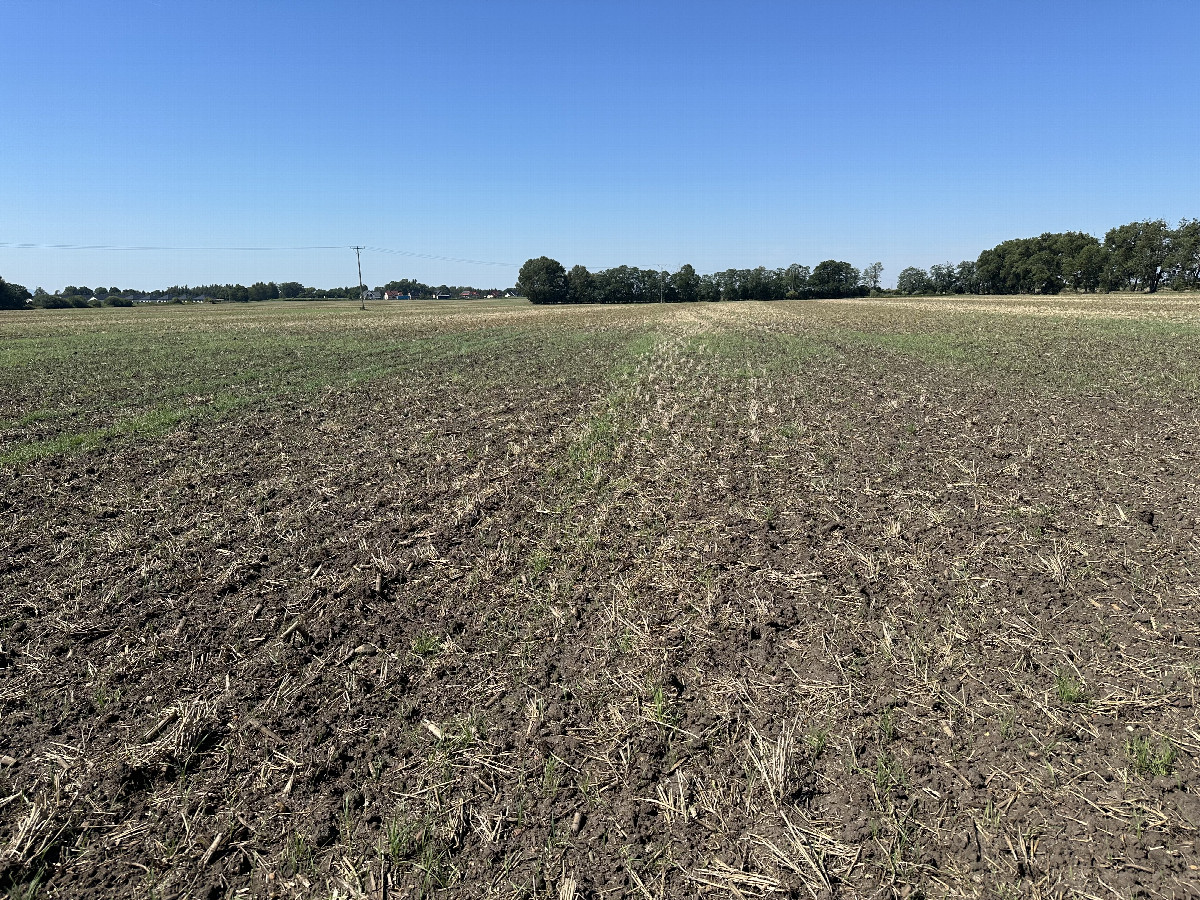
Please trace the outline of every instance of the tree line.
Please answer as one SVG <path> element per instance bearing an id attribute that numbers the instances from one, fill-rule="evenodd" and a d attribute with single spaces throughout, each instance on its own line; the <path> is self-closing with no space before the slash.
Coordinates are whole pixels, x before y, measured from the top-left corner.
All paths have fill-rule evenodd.
<path id="1" fill-rule="evenodd" d="M 1133 222 L 1108 230 L 1103 240 L 1081 232 L 1045 233 L 1037 237 L 1008 240 L 982 252 L 976 260 L 930 266 L 929 271 L 912 266 L 900 271 L 896 290 L 902 294 L 1057 294 L 1067 291 L 1087 293 L 1121 291 L 1156 293 L 1161 290 L 1200 290 L 1200 219 L 1183 219 L 1175 229 L 1160 219 Z"/>
<path id="2" fill-rule="evenodd" d="M 1174 229 L 1160 219 L 1134 222 L 1108 230 L 1103 240 L 1082 232 L 1045 233 L 1037 237 L 1008 240 L 982 252 L 977 259 L 933 265 L 928 270 L 910 266 L 900 272 L 895 291 L 881 289 L 882 263 L 874 263 L 861 270 L 844 261 L 826 260 L 813 267 L 795 264 L 780 268 L 733 269 L 701 275 L 689 264 L 673 272 L 622 266 L 592 272 L 580 264 L 567 271 L 561 263 L 545 256 L 525 261 L 515 289 L 537 304 L 675 302 L 837 298 L 897 294 L 1058 294 L 1064 291 L 1080 292 L 1200 290 L 1200 219 L 1182 219 Z M 178 286 L 152 291 L 70 285 L 52 295 L 39 287 L 33 291 L 0 278 L 0 309 L 126 306 L 138 302 L 252 302 L 270 300 L 358 299 L 359 286 L 318 289 L 296 282 Z M 402 279 L 377 288 L 418 299 L 448 295 L 504 293 L 506 289 L 441 285 L 434 287 L 412 279 Z"/>
<path id="3" fill-rule="evenodd" d="M 624 266 L 593 272 L 578 264 L 568 271 L 559 262 L 546 256 L 528 260 L 521 268 L 517 289 L 535 303 L 618 303 L 841 298 L 893 294 L 1056 294 L 1066 291 L 1083 292 L 1200 290 L 1200 219 L 1184 219 L 1173 229 L 1162 219 L 1133 222 L 1108 230 L 1103 240 L 1082 232 L 1046 233 L 1036 237 L 1004 241 L 973 260 L 902 269 L 894 291 L 880 289 L 882 264 L 874 263 L 860 271 L 845 261 L 827 260 L 812 268 L 797 264 L 781 268 L 732 269 L 700 276 L 690 264 L 672 272 Z"/>
<path id="4" fill-rule="evenodd" d="M 196 302 L 235 302 L 242 303 L 283 300 L 359 299 L 360 294 L 358 285 L 328 288 L 306 286 L 299 282 L 257 282 L 248 286 L 237 284 L 213 284 L 193 286 L 175 286 L 150 291 L 69 285 L 52 294 L 39 287 L 32 292 L 22 285 L 9 283 L 0 278 L 0 309 L 45 308 L 82 308 L 104 306 L 131 306 L 136 302 L 173 303 Z M 385 290 L 407 295 L 415 299 L 435 297 L 441 295 L 461 296 L 464 291 L 479 294 L 490 292 L 501 294 L 505 291 L 499 288 L 482 290 L 467 286 L 431 286 L 409 279 L 402 279 L 374 289 L 380 293 Z"/>
<path id="5" fill-rule="evenodd" d="M 591 272 L 583 265 L 576 265 L 568 271 L 556 260 L 544 256 L 529 260 L 521 267 L 517 289 L 534 304 L 683 302 L 794 299 L 823 299 L 865 296 L 878 288 L 883 264 L 875 263 L 861 271 L 844 261 L 827 260 L 812 268 L 797 264 L 781 268 L 731 269 L 702 276 L 688 263 L 675 272 L 622 266 Z"/>

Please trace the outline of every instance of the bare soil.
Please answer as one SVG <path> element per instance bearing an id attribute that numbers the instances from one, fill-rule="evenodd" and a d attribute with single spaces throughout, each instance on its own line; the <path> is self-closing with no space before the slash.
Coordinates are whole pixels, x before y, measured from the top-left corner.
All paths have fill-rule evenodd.
<path id="1" fill-rule="evenodd" d="M 1196 709 L 1200 642 L 1200 338 L 1194 297 L 1162 312 L 1079 316 L 914 304 L 750 304 L 645 309 L 390 313 L 364 341 L 437 338 L 439 349 L 346 387 L 336 380 L 257 395 L 225 414 L 9 464 L 0 474 L 0 883 L 11 897 L 913 897 L 1200 897 L 1200 718 Z M 13 447 L 45 423 L 10 427 Z"/>

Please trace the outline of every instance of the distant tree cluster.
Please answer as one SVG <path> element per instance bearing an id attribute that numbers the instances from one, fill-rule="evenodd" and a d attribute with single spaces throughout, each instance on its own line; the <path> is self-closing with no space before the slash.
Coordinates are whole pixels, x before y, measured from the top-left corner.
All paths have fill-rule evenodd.
<path id="1" fill-rule="evenodd" d="M 517 289 L 534 304 L 682 302 L 833 298 L 865 296 L 878 287 L 883 265 L 876 263 L 861 272 L 847 262 L 827 260 L 812 268 L 796 264 L 783 268 L 732 269 L 700 276 L 691 265 L 684 265 L 675 273 L 623 266 L 592 272 L 578 264 L 568 271 L 556 260 L 544 256 L 526 261 L 520 271 Z"/>
<path id="2" fill-rule="evenodd" d="M 22 309 L 27 306 L 27 302 L 32 296 L 24 286 L 7 282 L 0 276 L 0 309 Z"/>
<path id="3" fill-rule="evenodd" d="M 905 268 L 898 277 L 897 290 L 903 294 L 1058 294 L 1064 291 L 1092 293 L 1113 291 L 1156 292 L 1163 289 L 1200 290 L 1200 220 L 1182 220 L 1174 230 L 1162 219 L 1134 222 L 1109 230 L 1102 242 L 1094 236 L 1081 232 L 1047 233 L 1031 238 L 1009 240 L 982 252 L 977 260 L 931 266 L 928 271 L 914 267 Z"/>
<path id="4" fill-rule="evenodd" d="M 359 299 L 359 285 L 329 288 L 308 287 L 299 282 L 257 282 L 249 286 L 238 284 L 213 284 L 194 286 L 175 286 L 153 291 L 69 285 L 52 294 L 39 287 L 32 294 L 23 286 L 5 282 L 0 277 L 0 309 L 25 309 L 30 307 L 46 309 L 129 306 L 139 303 L 230 302 L 245 303 L 282 299 L 289 300 Z M 417 299 L 441 296 L 468 297 L 504 294 L 505 288 L 479 289 L 467 286 L 429 286 L 413 280 L 405 279 L 375 288 L 376 292 L 391 291 Z"/>
<path id="5" fill-rule="evenodd" d="M 489 294 L 500 296 L 513 288 L 479 288 L 467 285 L 449 285 L 443 284 L 435 286 L 428 285 L 411 279 L 400 279 L 402 280 L 389 282 L 381 288 L 376 288 L 377 291 L 393 292 L 416 299 L 423 299 L 449 296 L 456 298 L 485 296 Z"/>
<path id="6" fill-rule="evenodd" d="M 932 265 L 928 270 L 910 266 L 899 272 L 896 294 L 1058 294 L 1064 291 L 1081 292 L 1200 290 L 1200 219 L 1182 219 L 1175 229 L 1160 219 L 1134 222 L 1108 230 L 1103 240 L 1082 232 L 1045 233 L 1037 237 L 1008 240 L 982 252 L 976 260 Z M 623 266 L 592 272 L 580 264 L 567 271 L 560 262 L 544 256 L 525 261 L 515 290 L 535 304 L 676 302 L 844 298 L 891 292 L 881 290 L 882 263 L 873 263 L 861 271 L 845 261 L 827 260 L 812 267 L 796 264 L 781 268 L 732 269 L 701 275 L 689 264 L 674 272 Z M 176 286 L 154 291 L 69 285 L 52 295 L 39 287 L 33 291 L 0 278 L 0 309 L 130 306 L 136 303 L 245 302 L 280 300 L 358 299 L 358 285 L 321 289 L 296 282 Z M 414 298 L 501 296 L 510 289 L 425 284 L 412 279 L 401 279 L 374 290 Z"/>

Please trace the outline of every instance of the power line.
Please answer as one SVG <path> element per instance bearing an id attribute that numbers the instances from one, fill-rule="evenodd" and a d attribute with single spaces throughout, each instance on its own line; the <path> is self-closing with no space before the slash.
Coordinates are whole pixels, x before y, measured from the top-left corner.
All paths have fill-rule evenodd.
<path id="1" fill-rule="evenodd" d="M 269 246 L 207 246 L 125 245 L 84 244 L 51 244 L 0 242 L 0 249 L 29 250 L 86 251 L 139 252 L 283 252 L 348 249 L 343 245 Z M 521 264 L 432 254 L 400 249 L 362 246 L 357 250 L 435 261 L 519 269 Z"/>
<path id="2" fill-rule="evenodd" d="M 107 245 L 12 243 L 0 242 L 0 248 L 9 249 L 35 249 L 77 251 L 156 251 L 179 252 L 221 252 L 234 251 L 257 252 L 328 250 L 341 250 L 346 248 L 339 245 L 324 245 L 281 247 L 243 246 L 207 247 L 180 247 L 156 245 L 133 245 L 129 246 Z"/>
<path id="3" fill-rule="evenodd" d="M 399 256 L 416 259 L 512 269 L 520 269 L 522 264 L 434 254 L 395 248 L 371 246 L 321 245 L 293 246 L 183 246 L 147 245 L 64 244 L 0 242 L 0 249 L 19 250 L 145 252 L 279 252 L 340 251 L 353 248 L 357 252 L 366 252 Z M 609 268 L 603 267 L 590 267 L 594 270 Z"/>
<path id="4" fill-rule="evenodd" d="M 519 269 L 522 264 L 503 262 L 487 261 L 465 258 L 428 254 L 411 251 L 376 247 L 364 247 L 363 249 L 370 252 L 398 255 L 435 261 L 453 262 L 478 265 L 493 266 Z"/>

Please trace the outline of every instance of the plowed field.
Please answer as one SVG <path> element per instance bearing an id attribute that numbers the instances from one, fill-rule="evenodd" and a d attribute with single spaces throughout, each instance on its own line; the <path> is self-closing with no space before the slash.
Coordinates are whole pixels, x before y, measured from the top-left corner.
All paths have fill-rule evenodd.
<path id="1" fill-rule="evenodd" d="M 1200 881 L 1200 298 L 948 300 L 538 308 L 522 304 L 145 308 L 0 314 L 0 889 L 13 897 L 646 897 L 1198 897 Z"/>

